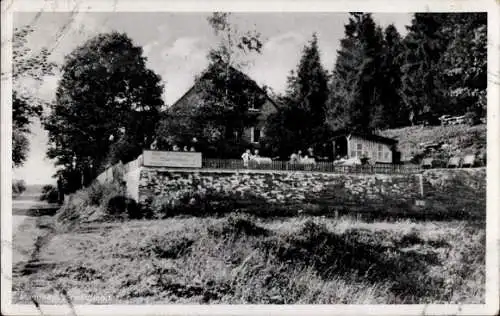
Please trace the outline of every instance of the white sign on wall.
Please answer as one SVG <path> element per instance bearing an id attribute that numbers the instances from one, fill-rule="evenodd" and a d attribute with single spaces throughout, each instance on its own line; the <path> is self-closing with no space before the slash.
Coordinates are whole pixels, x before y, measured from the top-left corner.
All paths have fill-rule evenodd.
<path id="1" fill-rule="evenodd" d="M 201 152 L 186 152 L 164 151 L 157 151 L 145 150 L 143 153 L 143 165 L 153 167 L 173 167 L 196 168 L 202 168 L 202 157 Z"/>

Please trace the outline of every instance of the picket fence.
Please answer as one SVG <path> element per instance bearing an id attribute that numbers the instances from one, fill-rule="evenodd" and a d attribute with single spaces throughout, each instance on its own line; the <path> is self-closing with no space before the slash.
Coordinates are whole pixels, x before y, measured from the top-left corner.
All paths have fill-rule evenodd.
<path id="1" fill-rule="evenodd" d="M 291 163 L 287 161 L 282 161 L 274 160 L 269 163 L 261 164 L 251 161 L 246 167 L 241 159 L 222 159 L 202 158 L 202 169 L 222 169 L 240 171 L 246 170 L 293 171 L 309 171 L 335 173 L 365 173 L 372 174 L 376 173 L 391 174 L 408 174 L 419 173 L 423 170 L 419 165 L 407 164 L 386 164 L 364 165 L 339 165 L 332 162 L 327 162 L 321 161 L 314 164 L 309 164 Z M 102 183 L 110 182 L 142 166 L 142 154 L 137 159 L 126 164 L 118 163 L 108 168 L 97 177 L 97 180 Z"/>
<path id="2" fill-rule="evenodd" d="M 314 164 L 309 164 L 291 163 L 287 161 L 282 161 L 274 160 L 269 163 L 265 163 L 259 164 L 251 160 L 246 167 L 242 160 L 234 159 L 202 159 L 202 168 L 211 169 L 247 170 L 266 170 L 289 171 L 310 171 L 336 173 L 374 173 L 397 174 L 405 174 L 418 173 L 422 171 L 421 167 L 419 165 L 407 164 L 385 164 L 363 165 L 340 165 L 330 162 L 321 161 Z"/>

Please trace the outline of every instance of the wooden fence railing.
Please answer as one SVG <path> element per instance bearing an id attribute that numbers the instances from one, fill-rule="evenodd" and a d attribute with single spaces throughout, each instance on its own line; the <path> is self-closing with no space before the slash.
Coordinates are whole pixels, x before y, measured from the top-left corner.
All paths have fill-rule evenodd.
<path id="1" fill-rule="evenodd" d="M 395 164 L 356 165 L 347 166 L 339 165 L 332 162 L 318 162 L 314 165 L 308 164 L 291 163 L 287 161 L 273 161 L 270 163 L 264 163 L 260 164 L 250 161 L 247 167 L 242 160 L 232 159 L 209 159 L 207 158 L 202 160 L 202 168 L 215 169 L 246 170 L 250 169 L 265 170 L 296 171 L 312 171 L 338 173 L 374 173 L 397 174 L 407 174 L 418 173 L 422 171 L 419 165 Z"/>
<path id="2" fill-rule="evenodd" d="M 202 161 L 202 168 L 209 169 L 244 170 L 267 170 L 290 171 L 310 171 L 336 173 L 366 173 L 371 174 L 375 173 L 392 174 L 412 174 L 421 172 L 422 168 L 418 165 L 402 164 L 388 164 L 360 165 L 344 166 L 328 162 L 320 161 L 313 165 L 307 164 L 291 163 L 287 161 L 282 161 L 274 160 L 269 163 L 263 163 L 259 164 L 251 160 L 246 167 L 241 159 L 218 159 L 204 158 Z M 115 173 L 120 172 L 125 174 L 136 169 L 142 165 L 142 156 L 137 159 L 126 164 L 117 164 L 110 167 L 100 174 L 96 179 L 100 182 L 111 182 L 116 177 Z"/>
<path id="3" fill-rule="evenodd" d="M 127 174 L 129 172 L 134 170 L 138 168 L 142 165 L 142 155 L 136 159 L 127 163 L 128 164 L 122 164 L 120 161 L 119 163 L 109 167 L 95 178 L 101 183 L 112 182 L 116 176 L 117 173 Z"/>

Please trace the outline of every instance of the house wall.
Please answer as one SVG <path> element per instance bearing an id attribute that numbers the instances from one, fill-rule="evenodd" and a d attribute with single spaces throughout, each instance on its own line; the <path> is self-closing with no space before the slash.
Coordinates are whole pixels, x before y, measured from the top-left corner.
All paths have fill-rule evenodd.
<path id="1" fill-rule="evenodd" d="M 390 163 L 392 162 L 392 155 L 391 146 L 387 144 L 371 140 L 369 140 L 356 136 L 352 135 L 349 139 L 348 144 L 348 155 L 350 159 L 356 157 L 361 158 L 364 152 L 372 161 Z M 358 150 L 358 145 L 361 145 L 361 150 Z M 381 150 L 382 151 L 378 150 L 380 145 Z M 381 156 L 379 156 L 379 151 L 381 152 Z"/>

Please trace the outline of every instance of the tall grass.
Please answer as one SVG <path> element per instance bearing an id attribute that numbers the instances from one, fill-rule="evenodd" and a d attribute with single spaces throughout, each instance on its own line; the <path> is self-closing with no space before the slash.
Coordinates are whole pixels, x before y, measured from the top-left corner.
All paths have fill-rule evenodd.
<path id="1" fill-rule="evenodd" d="M 117 196 L 123 196 L 124 192 L 123 188 L 117 182 L 102 184 L 96 181 L 88 187 L 80 190 L 70 195 L 65 203 L 61 207 L 57 213 L 55 218 L 60 228 L 67 228 L 80 225 L 87 222 L 96 221 L 104 221 L 110 219 L 109 212 L 106 211 L 110 200 Z"/>
<path id="2" fill-rule="evenodd" d="M 38 275 L 42 279 L 56 279 L 67 284 L 75 291 L 92 295 L 105 293 L 115 299 L 112 303 L 253 303 L 296 304 L 433 303 L 457 302 L 462 303 L 479 303 L 484 301 L 484 229 L 474 228 L 464 222 L 436 222 L 428 223 L 411 221 L 371 223 L 349 217 L 333 219 L 305 216 L 301 219 L 275 219 L 266 221 L 250 215 L 234 214 L 218 218 L 176 218 L 152 221 L 133 221 L 94 233 L 59 235 L 47 249 L 47 253 L 72 253 L 50 273 Z"/>

